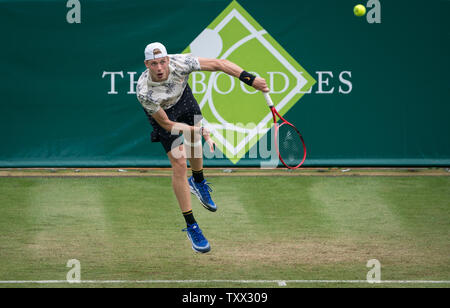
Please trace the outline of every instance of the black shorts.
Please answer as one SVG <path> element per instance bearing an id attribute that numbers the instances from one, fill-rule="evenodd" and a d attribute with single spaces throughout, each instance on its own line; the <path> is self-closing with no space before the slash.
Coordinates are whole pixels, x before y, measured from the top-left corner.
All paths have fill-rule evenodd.
<path id="1" fill-rule="evenodd" d="M 188 84 L 186 87 L 181 97 L 176 104 L 168 109 L 164 110 L 171 121 L 183 123 L 192 126 L 198 123 L 203 118 L 198 104 Z M 153 117 L 146 112 L 147 115 L 153 128 L 151 135 L 151 142 L 161 142 L 167 154 L 173 148 L 183 143 L 183 137 L 181 135 L 173 135 L 161 127 L 153 118 Z"/>

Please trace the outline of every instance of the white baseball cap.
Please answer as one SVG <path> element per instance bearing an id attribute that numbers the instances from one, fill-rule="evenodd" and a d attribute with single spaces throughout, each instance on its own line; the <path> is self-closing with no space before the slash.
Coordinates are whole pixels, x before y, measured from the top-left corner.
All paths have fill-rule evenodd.
<path id="1" fill-rule="evenodd" d="M 145 60 L 153 60 L 159 58 L 165 57 L 167 56 L 167 52 L 165 46 L 162 44 L 158 42 L 153 42 L 155 43 L 148 44 L 145 49 Z M 161 53 L 159 53 L 155 55 L 154 52 L 157 48 Z"/>

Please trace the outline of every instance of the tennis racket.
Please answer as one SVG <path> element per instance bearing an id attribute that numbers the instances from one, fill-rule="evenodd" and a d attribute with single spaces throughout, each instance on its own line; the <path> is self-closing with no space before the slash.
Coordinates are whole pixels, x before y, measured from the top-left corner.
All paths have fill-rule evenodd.
<path id="1" fill-rule="evenodd" d="M 297 169 L 305 162 L 307 152 L 305 144 L 302 136 L 296 127 L 281 116 L 276 110 L 268 92 L 262 92 L 272 113 L 275 127 L 275 145 L 280 160 L 284 166 L 290 169 Z M 278 124 L 278 117 L 282 121 Z"/>

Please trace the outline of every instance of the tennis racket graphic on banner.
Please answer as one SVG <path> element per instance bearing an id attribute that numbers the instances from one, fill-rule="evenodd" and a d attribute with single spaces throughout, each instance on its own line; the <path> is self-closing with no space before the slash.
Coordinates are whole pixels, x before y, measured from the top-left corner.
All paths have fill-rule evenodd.
<path id="1" fill-rule="evenodd" d="M 267 104 L 271 110 L 273 117 L 275 129 L 275 145 L 279 158 L 283 165 L 290 169 L 297 169 L 303 164 L 306 158 L 306 147 L 302 136 L 296 127 L 281 116 L 276 110 L 268 92 L 262 92 L 266 100 Z M 278 117 L 282 121 L 278 124 Z"/>

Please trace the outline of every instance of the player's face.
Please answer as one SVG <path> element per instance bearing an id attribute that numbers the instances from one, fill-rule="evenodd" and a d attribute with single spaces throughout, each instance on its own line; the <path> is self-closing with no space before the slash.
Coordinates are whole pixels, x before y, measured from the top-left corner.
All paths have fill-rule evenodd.
<path id="1" fill-rule="evenodd" d="M 162 81 L 167 80 L 169 73 L 169 57 L 167 56 L 165 57 L 152 60 L 145 61 L 145 63 L 150 72 L 153 81 L 159 82 Z"/>

